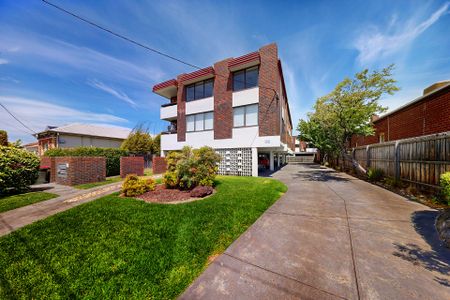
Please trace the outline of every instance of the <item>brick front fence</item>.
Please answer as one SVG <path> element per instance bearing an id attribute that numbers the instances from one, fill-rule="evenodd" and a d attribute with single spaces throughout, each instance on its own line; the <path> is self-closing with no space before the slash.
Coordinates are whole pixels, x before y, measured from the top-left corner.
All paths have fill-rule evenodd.
<path id="1" fill-rule="evenodd" d="M 164 157 L 153 157 L 153 161 L 152 165 L 153 169 L 153 174 L 160 174 L 164 173 L 167 169 L 167 165 L 166 161 Z"/>
<path id="2" fill-rule="evenodd" d="M 51 176 L 55 178 L 56 183 L 66 185 L 75 185 L 103 181 L 106 179 L 106 158 L 102 157 L 72 157 L 69 156 L 65 157 L 54 157 L 54 167 L 51 171 Z"/>
<path id="3" fill-rule="evenodd" d="M 135 156 L 137 157 L 121 157 L 120 160 L 120 176 L 123 178 L 127 176 L 129 174 L 135 174 L 139 176 L 143 176 L 144 174 L 144 157 L 140 156 Z"/>

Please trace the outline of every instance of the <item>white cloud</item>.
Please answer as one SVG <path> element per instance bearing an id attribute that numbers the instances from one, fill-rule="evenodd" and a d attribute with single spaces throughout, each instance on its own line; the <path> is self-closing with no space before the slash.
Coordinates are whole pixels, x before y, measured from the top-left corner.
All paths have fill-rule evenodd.
<path id="1" fill-rule="evenodd" d="M 447 2 L 431 15 L 429 18 L 422 22 L 418 22 L 412 19 L 402 25 L 397 21 L 397 17 L 395 14 L 388 25 L 386 32 L 381 32 L 378 27 L 373 27 L 361 33 L 354 43 L 354 47 L 358 50 L 359 54 L 357 60 L 361 65 L 365 65 L 375 61 L 380 58 L 386 57 L 403 50 L 416 38 L 425 31 L 447 13 L 450 3 Z M 392 33 L 391 31 L 396 31 Z"/>
<path id="2" fill-rule="evenodd" d="M 144 63 L 138 64 L 128 60 L 124 60 L 98 51 L 88 47 L 79 46 L 59 40 L 36 34 L 30 35 L 11 29 L 7 30 L 2 28 L 0 31 L 0 51 L 9 52 L 9 56 L 14 57 L 15 63 L 20 66 L 38 70 L 53 75 L 60 77 L 70 74 L 79 74 L 79 70 L 89 74 L 95 74 L 102 78 L 110 78 L 111 80 L 131 82 L 148 85 L 152 81 L 158 81 L 165 77 L 165 73 L 161 70 L 152 66 L 148 66 Z M 13 53 L 10 49 L 14 49 Z"/>
<path id="3" fill-rule="evenodd" d="M 58 105 L 40 100 L 27 98 L 8 96 L 0 96 L 0 101 L 15 115 L 30 128 L 37 132 L 41 131 L 48 125 L 53 125 L 58 126 L 74 122 L 97 123 L 125 123 L 129 120 L 110 114 L 96 113 L 74 109 L 66 106 Z M 31 134 L 26 134 L 26 130 L 4 110 L 1 108 L 0 112 L 1 128 L 7 130 L 12 140 L 21 138 L 24 141 L 33 141 Z"/>
<path id="4" fill-rule="evenodd" d="M 127 103 L 132 107 L 135 108 L 137 105 L 135 101 L 129 98 L 129 96 L 123 92 L 117 90 L 112 87 L 105 84 L 95 79 L 93 80 L 88 81 L 88 84 L 93 87 L 103 91 L 110 94 L 119 99 Z"/>
<path id="5" fill-rule="evenodd" d="M 8 64 L 10 62 L 8 60 L 0 58 L 0 65 L 4 64 Z"/>

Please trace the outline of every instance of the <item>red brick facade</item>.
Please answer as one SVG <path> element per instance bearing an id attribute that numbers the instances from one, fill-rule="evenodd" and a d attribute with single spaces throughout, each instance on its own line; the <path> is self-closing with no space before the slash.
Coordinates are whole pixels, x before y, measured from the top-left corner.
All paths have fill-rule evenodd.
<path id="1" fill-rule="evenodd" d="M 102 157 L 54 157 L 55 165 L 55 169 L 51 169 L 51 173 L 55 174 L 55 179 L 56 183 L 64 185 L 72 185 L 70 186 L 81 184 L 102 181 L 106 180 L 106 158 Z M 65 166 L 66 174 L 58 174 L 58 170 L 59 166 Z"/>
<path id="2" fill-rule="evenodd" d="M 160 174 L 165 173 L 167 169 L 167 165 L 166 161 L 164 157 L 153 157 L 152 164 L 153 174 Z"/>
<path id="3" fill-rule="evenodd" d="M 375 135 L 366 137 L 353 137 L 351 144 L 353 147 L 377 143 L 384 138 L 385 142 L 443 132 L 450 131 L 450 86 L 447 87 L 422 98 L 422 99 L 375 121 L 374 120 Z"/>
<path id="4" fill-rule="evenodd" d="M 186 139 L 186 121 L 185 108 L 186 104 L 185 97 L 185 87 L 183 83 L 178 80 L 177 99 L 177 139 L 179 142 L 187 140 Z M 183 75 L 181 75 L 177 77 L 179 78 Z"/>
<path id="5" fill-rule="evenodd" d="M 137 157 L 121 157 L 120 160 L 120 176 L 123 178 L 130 174 L 135 174 L 139 176 L 143 176 L 144 174 L 144 157 L 140 156 L 135 156 Z"/>
<path id="6" fill-rule="evenodd" d="M 261 62 L 259 72 L 259 121 L 259 136 L 272 136 L 281 135 L 280 126 L 280 91 L 281 79 L 279 75 L 278 62 L 278 52 L 276 44 L 270 44 L 263 47 L 259 50 Z"/>
<path id="7" fill-rule="evenodd" d="M 229 59 L 214 64 L 215 73 L 220 75 L 215 75 L 214 88 L 214 139 L 223 139 L 232 138 L 233 118 L 232 95 L 232 77 L 228 68 Z"/>

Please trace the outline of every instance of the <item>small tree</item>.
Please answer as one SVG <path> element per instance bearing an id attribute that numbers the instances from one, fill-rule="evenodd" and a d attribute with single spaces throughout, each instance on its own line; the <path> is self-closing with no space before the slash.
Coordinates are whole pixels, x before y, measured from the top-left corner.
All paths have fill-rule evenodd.
<path id="1" fill-rule="evenodd" d="M 160 155 L 161 151 L 161 145 L 160 147 L 161 139 L 161 134 L 157 134 L 153 139 L 152 148 L 152 153 L 158 156 Z"/>
<path id="2" fill-rule="evenodd" d="M 6 131 L 4 130 L 0 130 L 0 146 L 8 146 L 8 135 Z"/>
<path id="3" fill-rule="evenodd" d="M 148 131 L 149 130 L 141 125 L 137 125 L 122 144 L 121 149 L 127 150 L 135 154 L 147 154 L 152 152 L 152 144 L 153 146 L 152 138 Z"/>
<path id="4" fill-rule="evenodd" d="M 335 156 L 338 154 L 346 155 L 352 136 L 357 135 L 367 136 L 375 134 L 371 120 L 372 116 L 386 111 L 386 108 L 382 106 L 378 102 L 382 95 L 387 94 L 391 94 L 400 89 L 395 85 L 396 81 L 392 77 L 392 71 L 395 66 L 391 65 L 379 71 L 374 71 L 371 73 L 366 69 L 361 72 L 357 73 L 353 79 L 347 78 L 340 82 L 331 93 L 318 99 L 314 106 L 314 112 L 310 113 L 307 120 L 300 120 L 298 127 L 301 139 L 312 143 L 321 151 L 328 155 Z"/>

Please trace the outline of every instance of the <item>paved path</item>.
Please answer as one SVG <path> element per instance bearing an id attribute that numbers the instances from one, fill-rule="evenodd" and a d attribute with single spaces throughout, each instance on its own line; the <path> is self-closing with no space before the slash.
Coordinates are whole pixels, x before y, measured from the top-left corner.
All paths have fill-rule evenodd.
<path id="1" fill-rule="evenodd" d="M 256 221 L 251 227 L 208 267 L 205 272 L 182 294 L 181 299 L 398 299 L 450 299 L 450 251 L 440 245 L 434 227 L 435 211 L 378 187 L 344 174 L 315 165 L 289 165 L 273 175 L 288 185 L 289 191 Z"/>
<path id="2" fill-rule="evenodd" d="M 59 197 L 29 205 L 5 212 L 0 213 L 0 236 L 5 235 L 24 226 L 79 205 L 91 201 L 100 197 L 120 190 L 122 182 L 119 182 L 84 190 L 76 189 L 71 187 L 54 184 L 36 185 L 32 188 L 39 190 L 41 189 L 47 192 L 54 193 L 60 195 Z"/>

